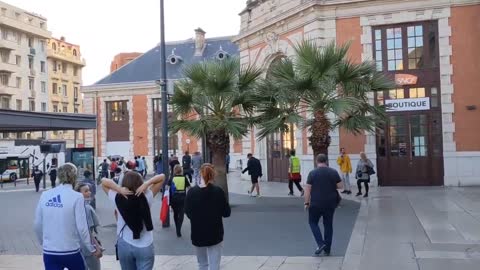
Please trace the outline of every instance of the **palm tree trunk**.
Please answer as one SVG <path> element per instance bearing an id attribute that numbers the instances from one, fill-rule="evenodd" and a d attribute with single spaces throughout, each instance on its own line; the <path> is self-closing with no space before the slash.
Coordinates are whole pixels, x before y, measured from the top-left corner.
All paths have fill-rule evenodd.
<path id="1" fill-rule="evenodd" d="M 227 200 L 229 199 L 227 178 L 226 169 L 226 160 L 227 150 L 229 146 L 229 137 L 224 130 L 218 130 L 208 134 L 208 140 L 209 146 L 212 152 L 212 164 L 214 165 L 216 174 L 215 178 L 215 182 L 218 186 L 222 188 L 225 193 Z"/>
<path id="2" fill-rule="evenodd" d="M 316 157 L 320 154 L 324 154 L 328 156 L 328 148 L 330 144 L 330 138 L 329 133 L 331 129 L 331 125 L 330 121 L 326 115 L 324 111 L 316 111 L 314 114 L 314 121 L 311 127 L 310 126 L 311 135 L 309 139 L 314 155 L 314 163 L 316 166 Z"/>

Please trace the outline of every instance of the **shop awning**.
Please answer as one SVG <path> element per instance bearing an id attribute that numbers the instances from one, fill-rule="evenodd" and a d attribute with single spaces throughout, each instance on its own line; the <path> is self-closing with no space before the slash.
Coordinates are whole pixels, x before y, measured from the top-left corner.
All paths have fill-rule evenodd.
<path id="1" fill-rule="evenodd" d="M 75 130 L 96 129 L 97 121 L 96 123 L 97 116 L 95 115 L 80 114 L 74 113 L 53 113 L 37 112 L 21 111 L 0 109 L 0 132 L 13 132 L 44 131 L 67 130 Z"/>

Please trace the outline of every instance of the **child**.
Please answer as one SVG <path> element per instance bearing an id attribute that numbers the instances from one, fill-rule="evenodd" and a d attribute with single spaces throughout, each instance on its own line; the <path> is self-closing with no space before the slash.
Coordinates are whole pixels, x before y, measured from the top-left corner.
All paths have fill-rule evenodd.
<path id="1" fill-rule="evenodd" d="M 92 209 L 96 209 L 96 186 L 95 182 L 92 178 L 92 174 L 90 171 L 86 170 L 84 172 L 84 178 L 81 182 L 81 183 L 85 183 L 89 185 L 90 194 L 89 201 L 90 205 L 94 208 Z"/>
<path id="2" fill-rule="evenodd" d="M 98 216 L 96 215 L 95 211 L 89 202 L 91 198 L 91 193 L 89 184 L 83 182 L 78 184 L 75 189 L 78 192 L 82 193 L 85 199 L 85 207 L 86 211 L 87 221 L 92 239 L 92 241 L 96 247 L 99 247 L 102 251 L 104 250 L 101 246 L 101 244 L 96 237 L 97 232 L 98 234 L 97 228 L 99 224 Z M 88 270 L 100 270 L 101 268 L 100 263 L 100 259 L 92 255 L 90 251 L 85 248 L 82 248 L 82 254 L 85 259 L 86 264 Z"/>

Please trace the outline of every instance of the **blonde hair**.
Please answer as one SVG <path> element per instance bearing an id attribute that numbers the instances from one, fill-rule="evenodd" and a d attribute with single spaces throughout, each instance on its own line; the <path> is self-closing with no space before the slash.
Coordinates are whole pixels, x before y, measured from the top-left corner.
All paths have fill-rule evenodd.
<path id="1" fill-rule="evenodd" d="M 174 171 L 174 175 L 183 175 L 183 169 L 181 165 L 177 164 L 176 166 L 175 164 L 173 171 Z"/>
<path id="2" fill-rule="evenodd" d="M 57 172 L 60 184 L 72 184 L 74 187 L 77 179 L 77 168 L 74 164 L 70 163 L 65 163 L 57 169 Z"/>
<path id="3" fill-rule="evenodd" d="M 366 160 L 367 158 L 366 154 L 364 152 L 360 152 L 360 157 L 362 160 Z"/>
<path id="4" fill-rule="evenodd" d="M 215 170 L 213 165 L 209 163 L 206 163 L 201 166 L 200 171 L 202 177 L 204 181 L 205 185 L 207 185 L 214 181 L 215 174 Z"/>

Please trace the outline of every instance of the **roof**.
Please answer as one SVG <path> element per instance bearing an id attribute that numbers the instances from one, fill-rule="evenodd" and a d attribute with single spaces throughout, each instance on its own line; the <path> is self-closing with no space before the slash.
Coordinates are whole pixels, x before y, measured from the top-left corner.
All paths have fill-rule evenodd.
<path id="1" fill-rule="evenodd" d="M 220 37 L 214 38 L 206 39 L 206 46 L 202 56 L 195 56 L 195 40 L 191 39 L 175 42 L 169 42 L 166 44 L 167 66 L 167 78 L 173 80 L 183 78 L 182 71 L 184 67 L 190 64 L 196 63 L 216 58 L 220 51 L 226 52 L 230 56 L 238 56 L 238 46 L 231 41 L 232 37 Z M 160 65 L 160 47 L 159 45 L 145 53 L 109 75 L 95 83 L 94 85 L 100 85 L 139 82 L 156 81 L 160 79 L 161 70 Z M 173 54 L 180 60 L 175 64 L 168 62 Z"/>
<path id="2" fill-rule="evenodd" d="M 51 113 L 37 112 L 21 111 L 0 109 L 0 132 L 17 132 L 40 131 L 67 130 L 97 129 L 96 115 L 92 115 L 72 113 Z"/>

